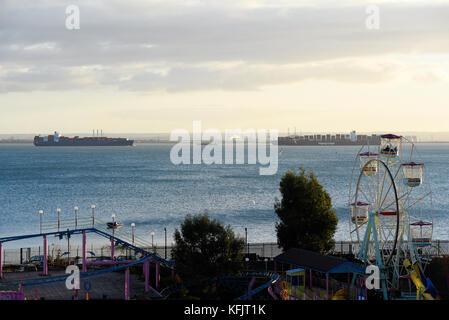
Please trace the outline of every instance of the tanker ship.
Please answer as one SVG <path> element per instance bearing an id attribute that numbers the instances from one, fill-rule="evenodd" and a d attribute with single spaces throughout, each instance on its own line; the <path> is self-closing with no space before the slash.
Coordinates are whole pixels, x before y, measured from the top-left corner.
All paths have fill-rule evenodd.
<path id="1" fill-rule="evenodd" d="M 112 138 L 100 136 L 82 137 L 77 136 L 71 137 L 60 136 L 57 131 L 53 133 L 55 134 L 42 137 L 40 136 L 34 136 L 34 145 L 37 146 L 132 146 L 135 140 L 130 140 L 126 138 Z"/>

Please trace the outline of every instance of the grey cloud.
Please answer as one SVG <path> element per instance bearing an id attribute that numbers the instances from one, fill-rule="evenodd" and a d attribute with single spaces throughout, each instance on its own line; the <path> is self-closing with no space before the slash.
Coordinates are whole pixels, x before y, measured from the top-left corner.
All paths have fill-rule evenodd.
<path id="1" fill-rule="evenodd" d="M 391 53 L 447 53 L 449 49 L 449 5 L 417 6 L 381 4 L 381 30 L 371 32 L 365 28 L 365 6 L 284 8 L 274 7 L 250 9 L 201 5 L 188 6 L 172 1 L 165 5 L 160 1 L 149 5 L 112 1 L 78 1 L 81 12 L 81 29 L 76 31 L 65 30 L 65 6 L 73 3 L 69 1 L 29 1 L 27 6 L 16 5 L 17 1 L 5 1 L 0 4 L 0 65 L 4 70 L 0 78 L 0 88 L 11 86 L 28 90 L 43 88 L 52 88 L 55 75 L 47 70 L 37 71 L 33 74 L 16 74 L 16 68 L 27 67 L 34 70 L 46 67 L 62 74 L 68 87 L 81 86 L 82 75 L 72 75 L 70 68 L 98 64 L 106 67 L 92 75 L 99 85 L 115 85 L 124 90 L 140 90 L 139 88 L 160 88 L 170 90 L 194 90 L 211 87 L 238 90 L 245 88 L 253 89 L 265 84 L 298 81 L 307 78 L 297 70 L 264 77 L 257 65 L 281 66 L 287 64 L 293 64 L 380 55 Z M 237 61 L 245 62 L 244 75 L 238 76 L 239 69 L 226 72 L 197 66 L 212 61 L 222 62 Z M 369 81 L 380 76 L 362 69 L 359 73 L 343 68 L 347 74 L 335 76 L 341 81 L 362 80 Z M 155 65 L 171 69 L 167 76 L 135 70 L 128 71 L 129 64 Z M 132 80 L 120 81 L 106 77 L 112 74 L 119 79 L 126 75 Z M 318 68 L 309 72 L 318 77 L 322 71 Z M 330 77 L 330 73 L 325 72 L 323 77 Z M 24 84 L 16 77 L 22 77 Z"/>

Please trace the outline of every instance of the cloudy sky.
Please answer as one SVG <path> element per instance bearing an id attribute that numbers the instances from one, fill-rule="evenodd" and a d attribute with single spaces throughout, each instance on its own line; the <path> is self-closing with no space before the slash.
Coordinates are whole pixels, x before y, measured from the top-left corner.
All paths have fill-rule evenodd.
<path id="1" fill-rule="evenodd" d="M 297 131 L 433 131 L 449 131 L 449 0 L 388 1 L 340 0 L 122 0 L 0 0 L 0 133 L 90 132 L 94 128 L 101 128 L 106 132 L 137 133 L 168 132 L 177 128 L 191 129 L 192 120 L 203 120 L 203 128 L 275 128 L 281 131 L 296 127 Z M 74 4 L 80 9 L 80 30 L 66 29 L 66 8 Z M 379 29 L 367 29 L 368 7 L 374 4 L 379 10 Z"/>

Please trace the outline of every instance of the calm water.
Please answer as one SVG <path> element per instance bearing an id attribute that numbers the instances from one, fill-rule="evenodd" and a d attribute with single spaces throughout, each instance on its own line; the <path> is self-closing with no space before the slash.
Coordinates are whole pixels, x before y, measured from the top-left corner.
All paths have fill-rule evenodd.
<path id="1" fill-rule="evenodd" d="M 155 231 L 155 240 L 161 243 L 164 236 L 162 228 L 166 227 L 170 236 L 186 215 L 208 210 L 212 216 L 232 226 L 238 234 L 244 235 L 244 228 L 248 227 L 248 238 L 249 242 L 276 241 L 274 226 L 277 219 L 273 209 L 274 198 L 280 196 L 278 189 L 281 175 L 287 170 L 297 168 L 302 164 L 307 168 L 312 169 L 331 196 L 340 221 L 336 239 L 340 240 L 349 239 L 347 232 L 348 219 L 346 207 L 349 183 L 354 157 L 359 148 L 351 146 L 339 147 L 334 146 L 312 147 L 283 147 L 278 173 L 272 176 L 259 176 L 259 165 L 194 165 L 174 166 L 169 159 L 170 145 L 140 145 L 128 148 L 103 147 L 99 148 L 82 147 L 72 148 L 38 148 L 27 145 L 0 145 L 0 236 L 39 232 L 39 209 L 44 210 L 44 219 L 55 219 L 57 207 L 62 209 L 63 218 L 74 218 L 73 208 L 76 204 L 80 208 L 79 217 L 89 217 L 91 203 L 96 205 L 96 216 L 107 222 L 113 212 L 128 228 L 132 222 L 136 223 L 136 234 L 150 240 L 150 232 Z M 418 148 L 432 184 L 434 208 L 435 238 L 449 239 L 449 222 L 447 215 L 449 200 L 448 164 L 449 160 L 449 144 L 419 144 Z"/>

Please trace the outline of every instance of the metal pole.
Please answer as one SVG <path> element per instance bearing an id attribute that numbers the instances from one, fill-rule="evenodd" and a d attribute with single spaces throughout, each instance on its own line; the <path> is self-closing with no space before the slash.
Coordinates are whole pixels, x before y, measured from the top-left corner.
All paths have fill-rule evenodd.
<path id="1" fill-rule="evenodd" d="M 130 276 L 130 271 L 128 266 L 125 271 L 125 300 L 129 300 L 130 298 L 130 290 L 129 286 Z"/>
<path id="2" fill-rule="evenodd" d="M 43 237 L 43 247 L 44 245 L 43 252 L 43 275 L 46 276 L 48 275 L 48 267 L 47 260 L 48 256 L 47 243 L 47 238 L 45 234 Z"/>
<path id="3" fill-rule="evenodd" d="M 160 263 L 158 260 L 156 263 L 156 283 L 155 285 L 157 290 L 159 290 L 159 279 L 160 281 L 159 277 L 160 267 Z"/>
<path id="4" fill-rule="evenodd" d="M 82 236 L 82 260 L 83 258 L 82 265 L 82 272 L 86 272 L 87 270 L 86 250 L 86 231 L 83 231 Z"/>
<path id="5" fill-rule="evenodd" d="M 245 241 L 247 249 L 247 256 L 249 256 L 249 249 L 248 242 L 247 233 L 247 229 L 245 226 Z"/>
<path id="6" fill-rule="evenodd" d="M 43 216 L 42 218 L 43 214 L 43 210 L 39 210 L 40 218 L 40 234 L 42 234 L 42 222 Z"/>
<path id="7" fill-rule="evenodd" d="M 78 207 L 76 206 L 74 207 L 75 215 L 75 229 L 77 229 L 77 217 Z"/>
<path id="8" fill-rule="evenodd" d="M 310 268 L 309 272 L 310 280 L 310 288 L 312 291 L 312 271 Z"/>
<path id="9" fill-rule="evenodd" d="M 58 229 L 58 233 L 60 230 L 60 214 L 61 210 L 59 207 L 57 210 L 57 215 L 58 219 L 57 223 Z"/>
<path id="10" fill-rule="evenodd" d="M 67 241 L 68 249 L 67 247 L 68 257 L 68 265 L 70 265 L 70 238 L 69 229 L 67 229 Z"/>
<path id="11" fill-rule="evenodd" d="M 152 242 L 152 250 L 154 254 L 154 232 L 151 232 Z"/>
<path id="12" fill-rule="evenodd" d="M 134 246 L 135 239 L 134 232 L 135 224 L 133 223 L 131 224 L 132 230 L 132 245 Z"/>
<path id="13" fill-rule="evenodd" d="M 165 254 L 165 259 L 167 259 L 167 230 L 164 226 L 165 238 L 165 244 L 164 248 Z"/>
<path id="14" fill-rule="evenodd" d="M 96 225 L 95 224 L 95 220 L 94 215 L 95 205 L 93 205 L 91 206 L 92 210 L 92 226 Z"/>
<path id="15" fill-rule="evenodd" d="M 2 242 L 0 242 L 0 279 L 3 278 L 3 253 Z"/>
<path id="16" fill-rule="evenodd" d="M 113 237 L 110 238 L 111 248 L 111 261 L 115 260 L 114 259 L 114 241 Z"/>
<path id="17" fill-rule="evenodd" d="M 146 260 L 144 262 L 144 268 L 145 284 L 145 292 L 148 292 L 149 290 L 149 262 L 150 261 Z"/>

